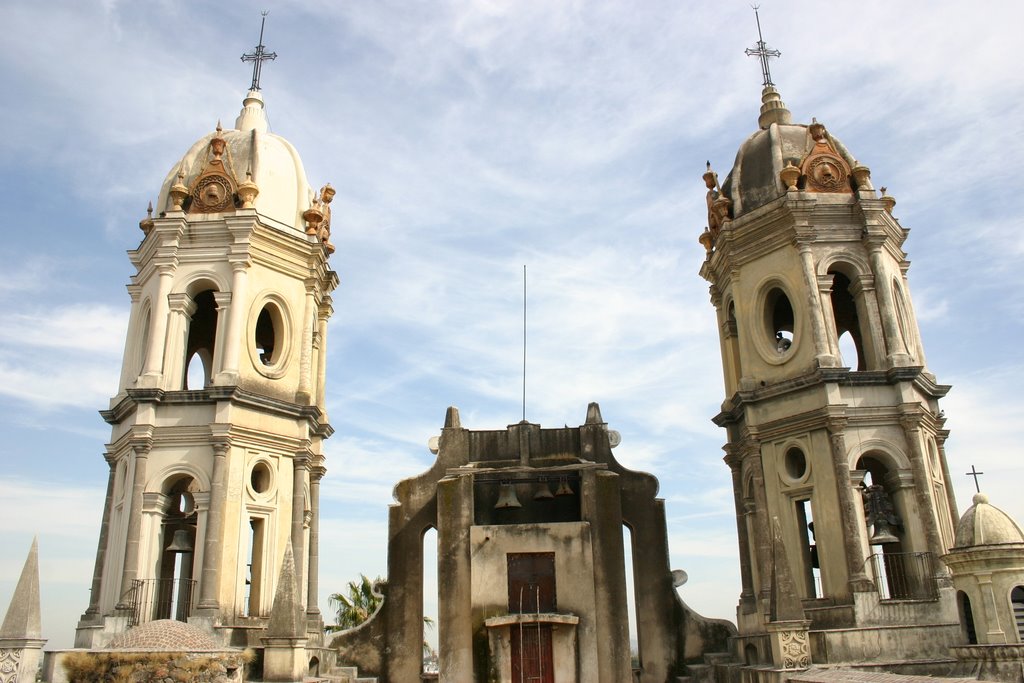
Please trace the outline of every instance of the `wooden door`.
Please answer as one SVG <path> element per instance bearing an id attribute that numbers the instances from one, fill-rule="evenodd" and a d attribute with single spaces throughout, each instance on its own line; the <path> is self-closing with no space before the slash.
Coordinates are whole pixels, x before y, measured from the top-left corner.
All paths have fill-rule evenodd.
<path id="1" fill-rule="evenodd" d="M 507 555 L 508 573 L 508 613 L 523 613 L 554 612 L 556 608 L 554 553 L 511 553 Z"/>
<path id="2" fill-rule="evenodd" d="M 552 634 L 551 624 L 530 623 L 511 626 L 512 683 L 554 683 L 552 644 L 551 640 Z"/>

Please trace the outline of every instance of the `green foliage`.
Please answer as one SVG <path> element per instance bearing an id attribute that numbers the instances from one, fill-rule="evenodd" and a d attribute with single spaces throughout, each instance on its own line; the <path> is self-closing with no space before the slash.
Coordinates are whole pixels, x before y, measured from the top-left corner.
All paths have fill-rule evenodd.
<path id="1" fill-rule="evenodd" d="M 372 580 L 361 573 L 358 581 L 349 581 L 347 588 L 347 593 L 333 593 L 328 598 L 329 603 L 336 611 L 335 624 L 327 627 L 327 631 L 339 631 L 349 629 L 364 623 L 372 616 L 379 606 L 383 599 L 381 595 L 373 589 L 378 586 L 383 588 L 386 584 L 380 576 Z"/>

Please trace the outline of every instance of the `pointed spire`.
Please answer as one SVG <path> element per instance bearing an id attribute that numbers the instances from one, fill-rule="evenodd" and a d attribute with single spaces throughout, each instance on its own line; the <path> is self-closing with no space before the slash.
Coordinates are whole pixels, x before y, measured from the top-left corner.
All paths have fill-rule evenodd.
<path id="1" fill-rule="evenodd" d="M 444 428 L 461 428 L 460 417 L 458 408 L 454 406 L 449 406 L 446 412 Z"/>
<path id="2" fill-rule="evenodd" d="M 777 517 L 773 517 L 772 531 L 773 535 L 772 544 L 771 586 L 770 607 L 770 621 L 775 622 L 801 620 L 805 618 L 800 599 L 796 596 L 789 561 L 784 542 L 780 523 Z"/>
<path id="3" fill-rule="evenodd" d="M 34 538 L 29 552 L 0 630 L 0 640 L 7 639 L 25 640 L 41 638 L 40 600 L 38 557 L 38 539 Z"/>
<path id="4" fill-rule="evenodd" d="M 585 424 L 604 424 L 599 405 L 597 402 L 591 402 L 588 406 L 585 422 Z"/>
<path id="5" fill-rule="evenodd" d="M 306 629 L 304 610 L 299 593 L 299 587 L 296 572 L 292 545 L 290 541 L 286 547 L 266 634 L 269 638 L 304 638 Z"/>

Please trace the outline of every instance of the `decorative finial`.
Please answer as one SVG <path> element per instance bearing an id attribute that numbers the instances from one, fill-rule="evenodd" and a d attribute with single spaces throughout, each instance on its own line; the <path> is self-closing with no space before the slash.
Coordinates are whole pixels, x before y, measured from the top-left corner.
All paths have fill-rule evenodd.
<path id="1" fill-rule="evenodd" d="M 271 60 L 275 60 L 277 56 L 275 52 L 267 52 L 263 43 L 263 37 L 266 17 L 269 12 L 264 10 L 261 14 L 262 18 L 260 35 L 258 44 L 252 53 L 243 54 L 241 58 L 242 62 L 253 62 L 253 79 L 250 88 L 253 91 L 259 91 L 260 87 L 259 83 L 263 61 Z"/>
<path id="2" fill-rule="evenodd" d="M 759 38 L 755 48 L 749 48 L 744 51 L 747 56 L 755 56 L 759 57 L 762 70 L 764 87 L 775 86 L 771 79 L 770 70 L 768 59 L 771 57 L 781 57 L 781 52 L 775 49 L 769 49 L 763 39 L 759 19 L 759 6 L 752 6 L 755 12 L 755 17 L 758 29 Z"/>
<path id="3" fill-rule="evenodd" d="M 219 118 L 215 129 L 218 134 L 222 132 L 222 128 L 221 121 Z"/>
<path id="4" fill-rule="evenodd" d="M 143 232 L 147 236 L 154 226 L 152 201 L 149 201 L 147 209 L 147 217 L 139 222 L 139 227 Z"/>

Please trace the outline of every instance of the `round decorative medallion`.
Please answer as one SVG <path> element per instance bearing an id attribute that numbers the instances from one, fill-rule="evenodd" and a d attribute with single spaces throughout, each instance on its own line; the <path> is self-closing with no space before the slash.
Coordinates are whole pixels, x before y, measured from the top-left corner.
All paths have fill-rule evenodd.
<path id="1" fill-rule="evenodd" d="M 845 164 L 839 159 L 830 155 L 820 155 L 809 164 L 807 175 L 809 183 L 819 190 L 835 192 L 843 189 L 848 177 L 844 168 Z"/>
<path id="2" fill-rule="evenodd" d="M 217 175 L 210 175 L 199 179 L 192 191 L 192 198 L 193 202 L 192 211 L 207 213 L 224 211 L 232 206 L 232 194 L 230 181 L 225 177 Z"/>

